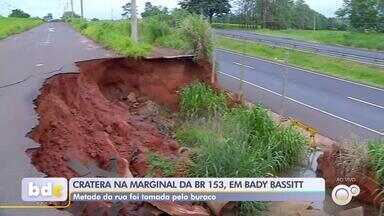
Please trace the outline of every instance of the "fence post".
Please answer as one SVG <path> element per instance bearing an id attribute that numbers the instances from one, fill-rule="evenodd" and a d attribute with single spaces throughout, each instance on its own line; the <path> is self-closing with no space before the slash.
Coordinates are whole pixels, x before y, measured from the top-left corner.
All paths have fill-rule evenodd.
<path id="1" fill-rule="evenodd" d="M 285 118 L 284 115 L 285 114 L 284 112 L 285 104 L 286 94 L 287 78 L 287 74 L 286 67 L 283 67 L 282 78 L 283 78 L 282 91 L 281 110 L 280 114 L 284 121 Z M 287 64 L 289 59 L 289 49 L 287 49 L 285 54 L 284 63 L 285 64 Z"/>

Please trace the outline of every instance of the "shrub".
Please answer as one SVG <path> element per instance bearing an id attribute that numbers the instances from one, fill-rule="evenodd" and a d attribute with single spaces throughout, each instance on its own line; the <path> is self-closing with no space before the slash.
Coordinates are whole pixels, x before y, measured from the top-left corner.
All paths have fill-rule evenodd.
<path id="1" fill-rule="evenodd" d="M 176 16 L 171 16 L 163 17 L 165 16 L 155 15 L 157 16 L 152 16 L 145 19 L 140 23 L 141 29 L 140 33 L 142 40 L 148 43 L 170 48 L 179 49 L 183 50 L 187 48 L 186 42 L 181 33 L 180 32 L 179 26 L 177 23 L 179 18 Z"/>
<path id="2" fill-rule="evenodd" d="M 197 15 L 190 15 L 186 17 L 181 26 L 181 33 L 185 39 L 190 49 L 192 49 L 196 60 L 205 58 L 210 60 L 213 50 L 214 44 L 212 34 L 212 30 L 209 23 L 201 17 Z"/>
<path id="3" fill-rule="evenodd" d="M 157 19 L 157 16 L 153 17 L 150 17 L 144 20 L 143 26 L 144 26 L 146 40 L 151 43 L 155 43 L 158 39 L 166 36 L 170 34 L 171 30 L 167 23 L 165 21 L 161 21 Z"/>
<path id="4" fill-rule="evenodd" d="M 181 95 L 181 99 L 180 103 L 181 107 L 181 112 L 189 117 L 206 117 L 211 116 L 214 114 L 220 114 L 224 112 L 227 108 L 226 103 L 227 99 L 224 93 L 217 93 L 206 85 L 202 83 L 198 82 L 188 86 L 182 90 Z"/>

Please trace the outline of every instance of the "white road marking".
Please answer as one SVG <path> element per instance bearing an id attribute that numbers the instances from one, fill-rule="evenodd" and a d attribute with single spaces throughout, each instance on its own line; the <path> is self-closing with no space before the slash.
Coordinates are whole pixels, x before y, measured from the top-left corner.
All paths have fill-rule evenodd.
<path id="1" fill-rule="evenodd" d="M 254 59 L 259 61 L 263 61 L 269 63 L 278 65 L 286 67 L 293 69 L 299 70 L 304 72 L 311 73 L 316 75 L 325 77 L 337 80 L 348 83 L 365 87 L 376 90 L 384 92 L 384 89 L 379 88 L 363 84 L 335 77 L 323 74 L 313 71 L 307 70 L 297 67 L 285 64 L 283 64 L 273 61 L 248 55 L 240 53 L 225 49 L 219 48 L 216 50 L 220 50 L 220 51 L 229 53 L 235 55 L 242 56 L 248 58 Z"/>
<path id="2" fill-rule="evenodd" d="M 36 67 L 40 67 L 44 65 L 41 63 L 35 65 Z"/>
<path id="3" fill-rule="evenodd" d="M 254 70 L 255 68 L 251 66 L 243 64 L 237 62 L 233 62 L 233 64 L 243 67 L 244 67 Z"/>
<path id="4" fill-rule="evenodd" d="M 384 107 L 376 104 L 372 103 L 366 101 L 351 97 L 348 97 L 348 99 L 362 103 L 375 107 L 382 109 L 384 109 Z"/>
<path id="5" fill-rule="evenodd" d="M 380 132 L 374 129 L 372 129 L 366 126 L 354 122 L 338 116 L 336 115 L 320 109 L 304 103 L 302 102 L 287 96 L 285 98 L 293 102 L 301 105 L 314 110 L 330 116 L 338 119 L 356 126 L 363 128 L 379 135 L 384 136 L 384 132 Z M 269 89 L 263 87 L 250 82 L 245 80 L 243 80 L 243 82 L 250 85 L 258 88 L 273 94 L 281 97 L 282 95 Z M 231 75 L 220 71 L 217 72 L 219 73 L 237 80 L 242 80 L 237 77 Z"/>

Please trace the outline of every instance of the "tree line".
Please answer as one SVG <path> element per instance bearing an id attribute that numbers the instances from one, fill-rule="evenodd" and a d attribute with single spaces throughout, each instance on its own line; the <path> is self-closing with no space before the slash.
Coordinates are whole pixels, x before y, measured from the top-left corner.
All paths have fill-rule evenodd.
<path id="1" fill-rule="evenodd" d="M 182 8 L 195 13 L 202 14 L 212 22 L 240 24 L 246 27 L 256 28 L 285 29 L 291 28 L 296 29 L 323 29 L 384 32 L 384 0 L 344 0 L 344 5 L 336 13 L 334 17 L 328 18 L 312 9 L 308 6 L 304 0 L 210 0 L 182 0 L 178 3 Z"/>
<path id="2" fill-rule="evenodd" d="M 237 23 L 244 25 L 250 25 L 258 28 L 281 29 L 293 28 L 302 29 L 324 29 L 329 28 L 329 19 L 309 7 L 304 0 L 237 0 L 233 3 L 235 10 L 229 14 L 223 14 L 217 17 L 216 21 L 221 22 Z"/>
<path id="3" fill-rule="evenodd" d="M 349 26 L 352 30 L 361 31 L 371 31 L 384 32 L 384 0 L 344 0 L 343 7 L 339 9 L 335 14 Z"/>

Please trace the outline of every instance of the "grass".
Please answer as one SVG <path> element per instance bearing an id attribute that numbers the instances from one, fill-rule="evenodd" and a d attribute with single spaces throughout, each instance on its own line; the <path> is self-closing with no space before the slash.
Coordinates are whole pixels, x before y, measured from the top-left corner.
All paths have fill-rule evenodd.
<path id="1" fill-rule="evenodd" d="M 285 170 L 290 168 L 296 164 L 304 154 L 308 140 L 293 128 L 280 126 L 275 123 L 268 114 L 266 109 L 259 106 L 249 108 L 240 106 L 230 108 L 223 101 L 225 97 L 221 93 L 217 93 L 204 84 L 196 83 L 185 88 L 181 93 L 181 110 L 189 117 L 176 132 L 175 137 L 182 145 L 192 148 L 195 153 L 192 159 L 192 164 L 189 170 L 189 177 L 268 177 L 275 176 Z M 266 209 L 265 204 L 260 202 L 239 202 L 240 215 L 261 215 Z"/>
<path id="2" fill-rule="evenodd" d="M 281 36 L 296 39 L 308 41 L 328 44 L 333 45 L 341 45 L 359 48 L 363 48 L 367 49 L 384 51 L 384 33 L 365 33 L 345 31 L 319 30 L 315 31 L 309 30 L 275 30 L 261 29 L 255 31 L 258 33 L 269 35 Z"/>
<path id="3" fill-rule="evenodd" d="M 383 186 L 384 184 L 384 140 L 379 140 L 375 141 L 372 141 L 368 143 L 368 154 L 370 158 L 371 163 L 370 164 L 372 168 L 375 172 L 378 179 L 381 183 Z"/>
<path id="4" fill-rule="evenodd" d="M 148 176 L 155 176 L 156 174 L 156 172 L 161 172 L 163 178 L 164 177 L 171 177 L 173 176 L 175 171 L 175 167 L 174 162 L 171 161 L 162 156 L 160 156 L 152 152 L 151 152 L 147 154 L 147 159 L 149 166 L 149 171 Z"/>
<path id="5" fill-rule="evenodd" d="M 275 124 L 265 109 L 259 106 L 253 108 L 239 107 L 228 109 L 218 116 L 211 112 L 204 113 L 194 112 L 194 109 L 185 109 L 182 104 L 181 109 L 187 112 L 191 111 L 189 116 L 193 116 L 176 134 L 177 139 L 184 145 L 193 147 L 197 153 L 190 171 L 191 176 L 200 177 L 258 177 L 279 175 L 278 173 L 295 165 L 302 154 L 308 141 L 300 134 L 291 127 L 281 127 Z M 193 84 L 206 93 L 199 91 L 193 91 L 197 95 L 189 94 L 181 94 L 181 100 L 186 101 L 190 100 L 194 102 L 194 98 L 201 98 L 202 101 L 210 101 L 212 91 L 207 88 L 201 88 L 201 84 Z M 219 93 L 215 96 L 220 98 Z M 190 86 L 187 89 L 195 88 Z M 193 104 L 188 102 L 183 104 Z"/>
<path id="6" fill-rule="evenodd" d="M 178 49 L 182 50 L 186 49 L 186 43 L 184 39 L 179 31 L 176 27 L 172 27 L 168 22 L 158 18 L 157 15 L 153 17 L 149 17 L 145 19 L 141 22 L 141 30 L 140 32 L 141 40 L 156 46 Z"/>
<path id="7" fill-rule="evenodd" d="M 181 91 L 181 97 L 180 104 L 182 113 L 190 117 L 211 115 L 217 113 L 223 113 L 226 109 L 226 101 L 227 99 L 224 93 L 215 94 L 216 92 L 203 83 L 196 83 L 188 86 Z"/>
<path id="8" fill-rule="evenodd" d="M 27 30 L 39 25 L 43 23 L 43 21 L 39 19 L 25 18 L 10 18 L 0 17 L 0 39 L 3 39 L 11 35 L 15 34 L 20 33 Z"/>
<path id="9" fill-rule="evenodd" d="M 144 42 L 136 43 L 131 40 L 130 35 L 131 31 L 129 23 L 126 21 L 102 21 L 88 22 L 84 20 L 78 19 L 72 19 L 70 22 L 74 28 L 80 32 L 87 37 L 88 37 L 108 48 L 113 50 L 119 54 L 126 56 L 131 56 L 135 57 L 148 55 L 152 49 L 152 45 L 148 43 Z"/>
<path id="10" fill-rule="evenodd" d="M 267 210 L 265 203 L 259 202 L 240 202 L 239 211 L 239 216 L 251 216 L 249 215 L 258 216 L 263 215 L 263 212 Z"/>
<path id="11" fill-rule="evenodd" d="M 372 140 L 365 143 L 361 143 L 355 142 L 351 144 L 341 144 L 340 147 L 341 150 L 337 158 L 337 164 L 345 169 L 345 175 L 352 175 L 352 176 L 356 173 L 370 173 L 372 170 L 376 175 L 377 180 L 384 186 L 384 140 Z"/>
<path id="12" fill-rule="evenodd" d="M 288 55 L 287 62 L 288 64 L 310 70 L 344 79 L 379 87 L 384 88 L 384 69 L 377 67 L 335 58 L 298 51 L 293 50 L 289 50 L 289 56 L 287 49 L 279 48 L 273 48 L 269 46 L 257 43 L 237 40 L 224 37 L 218 37 L 218 47 L 242 53 L 252 56 L 259 57 L 275 61 L 285 59 Z"/>
<path id="13" fill-rule="evenodd" d="M 140 39 L 139 43 L 135 43 L 130 39 L 131 29 L 130 24 L 127 20 L 111 21 L 88 21 L 80 19 L 72 19 L 69 21 L 75 29 L 84 35 L 124 56 L 145 56 L 149 54 L 154 46 L 158 46 L 183 50 L 187 52 L 194 53 L 197 59 L 202 58 L 210 58 L 213 48 L 213 43 L 209 24 L 199 16 L 195 15 L 186 15 L 182 17 L 179 15 L 163 17 L 159 16 L 148 17 L 140 21 L 139 25 L 140 35 Z"/>

